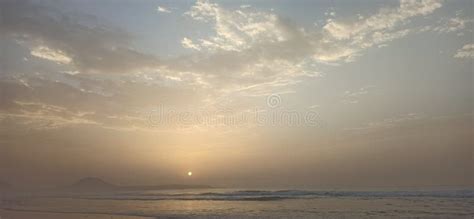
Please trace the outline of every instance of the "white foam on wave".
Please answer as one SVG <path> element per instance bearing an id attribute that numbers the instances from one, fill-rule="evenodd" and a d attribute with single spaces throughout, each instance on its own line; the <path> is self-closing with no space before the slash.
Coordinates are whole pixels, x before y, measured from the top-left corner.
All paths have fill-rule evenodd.
<path id="1" fill-rule="evenodd" d="M 186 193 L 157 193 L 133 192 L 104 195 L 91 195 L 75 197 L 75 198 L 88 199 L 130 200 L 213 200 L 246 201 L 270 201 L 286 199 L 305 199 L 331 197 L 350 197 L 373 198 L 396 197 L 422 197 L 445 198 L 474 198 L 474 190 L 442 191 L 316 191 L 294 190 L 279 190 L 275 191 L 265 190 L 240 190 L 242 191 L 220 192 Z"/>

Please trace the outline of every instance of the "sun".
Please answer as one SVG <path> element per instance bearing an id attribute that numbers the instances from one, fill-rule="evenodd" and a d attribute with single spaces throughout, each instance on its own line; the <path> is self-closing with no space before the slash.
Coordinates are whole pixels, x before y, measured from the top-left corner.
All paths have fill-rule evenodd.
<path id="1" fill-rule="evenodd" d="M 186 174 L 189 176 L 192 176 L 193 173 L 190 171 Z"/>

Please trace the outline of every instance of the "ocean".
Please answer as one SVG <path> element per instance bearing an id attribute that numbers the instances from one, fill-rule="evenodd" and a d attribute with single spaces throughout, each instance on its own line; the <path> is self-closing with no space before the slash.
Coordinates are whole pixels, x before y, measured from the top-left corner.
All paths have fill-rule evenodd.
<path id="1" fill-rule="evenodd" d="M 457 218 L 474 218 L 474 190 L 414 191 L 342 191 L 338 190 L 326 191 L 298 190 L 253 190 L 231 189 L 195 189 L 191 190 L 170 190 L 130 191 L 91 193 L 26 192 L 14 194 L 2 194 L 0 219 L 15 218 L 142 218 L 311 218 Z"/>

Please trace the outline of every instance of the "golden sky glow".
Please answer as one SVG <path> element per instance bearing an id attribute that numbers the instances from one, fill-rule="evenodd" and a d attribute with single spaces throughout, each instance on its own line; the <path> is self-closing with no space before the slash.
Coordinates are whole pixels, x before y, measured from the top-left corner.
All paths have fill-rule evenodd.
<path id="1" fill-rule="evenodd" d="M 472 72 L 474 54 L 472 1 L 406 0 L 373 3 L 368 2 L 337 4 L 332 1 L 263 1 L 250 2 L 197 0 L 184 2 L 140 1 L 131 3 L 66 1 L 6 1 L 0 3 L 2 9 L 0 73 L 0 178 L 24 185 L 59 185 L 87 176 L 95 176 L 123 184 L 187 183 L 192 179 L 193 183 L 229 186 L 296 186 L 379 186 L 472 185 L 473 171 L 473 93 Z"/>

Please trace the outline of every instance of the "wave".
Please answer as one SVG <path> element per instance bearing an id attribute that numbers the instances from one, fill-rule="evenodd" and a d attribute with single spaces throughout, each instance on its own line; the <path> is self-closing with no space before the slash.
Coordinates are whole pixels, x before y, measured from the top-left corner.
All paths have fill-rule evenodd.
<path id="1" fill-rule="evenodd" d="M 474 198 L 474 190 L 444 191 L 317 191 L 295 190 L 278 190 L 274 191 L 268 190 L 239 190 L 241 191 L 219 192 L 187 193 L 156 193 L 136 192 L 120 193 L 108 195 L 91 195 L 75 197 L 75 198 L 86 199 L 129 200 L 196 200 L 249 201 L 273 201 L 287 199 L 308 199 L 334 197 L 378 198 L 388 198 L 395 197 L 399 198 L 408 197 L 420 197 L 443 198 Z"/>

